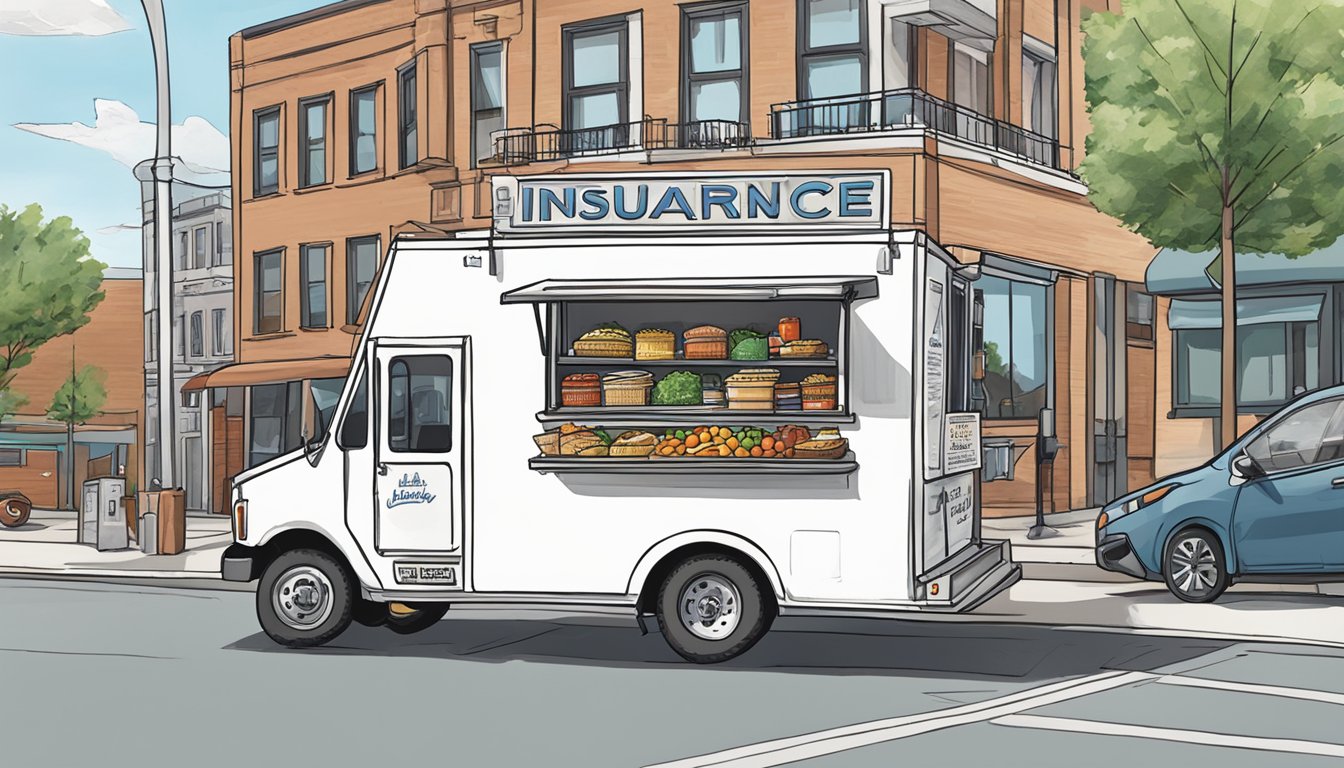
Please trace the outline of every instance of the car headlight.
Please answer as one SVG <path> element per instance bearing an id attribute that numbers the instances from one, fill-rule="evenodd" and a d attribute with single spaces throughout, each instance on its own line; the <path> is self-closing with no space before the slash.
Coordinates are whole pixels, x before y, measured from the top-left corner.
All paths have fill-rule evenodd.
<path id="1" fill-rule="evenodd" d="M 1118 507 L 1102 512 L 1097 521 L 1097 526 L 1099 530 L 1106 527 L 1110 523 L 1158 501 L 1163 498 L 1179 486 L 1174 483 L 1157 487 L 1148 491 Z"/>

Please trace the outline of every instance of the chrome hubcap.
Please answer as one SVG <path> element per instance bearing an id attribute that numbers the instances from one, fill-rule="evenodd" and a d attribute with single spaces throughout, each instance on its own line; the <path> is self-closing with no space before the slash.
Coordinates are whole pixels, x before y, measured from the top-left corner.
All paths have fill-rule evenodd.
<path id="1" fill-rule="evenodd" d="M 732 583 L 717 575 L 705 574 L 693 579 L 683 591 L 680 600 L 680 618 L 684 627 L 697 637 L 708 640 L 721 640 L 732 634 L 740 622 L 740 595 Z"/>
<path id="2" fill-rule="evenodd" d="M 1194 596 L 1205 594 L 1214 588 L 1218 578 L 1216 558 L 1212 549 L 1203 538 L 1191 537 L 1179 541 L 1173 550 L 1170 565 L 1173 582 L 1182 593 Z"/>
<path id="3" fill-rule="evenodd" d="M 272 600 L 276 613 L 285 624 L 294 629 L 308 630 L 320 625 L 329 617 L 333 607 L 332 586 L 325 574 L 311 566 L 297 566 L 285 572 L 277 581 L 273 589 Z"/>

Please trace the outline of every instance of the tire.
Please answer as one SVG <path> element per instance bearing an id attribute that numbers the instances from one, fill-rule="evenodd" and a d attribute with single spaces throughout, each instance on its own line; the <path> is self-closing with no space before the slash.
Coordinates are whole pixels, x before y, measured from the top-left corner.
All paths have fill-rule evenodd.
<path id="1" fill-rule="evenodd" d="M 719 555 L 702 555 L 688 558 L 675 566 L 662 583 L 657 599 L 656 614 L 663 637 L 677 654 L 691 662 L 699 664 L 719 663 L 736 657 L 747 651 L 766 633 L 773 621 L 775 613 L 772 597 L 763 584 L 739 560 Z"/>
<path id="2" fill-rule="evenodd" d="M 352 618 L 354 622 L 367 627 L 377 627 L 385 625 L 388 620 L 388 611 L 386 603 L 357 598 L 352 609 Z"/>
<path id="3" fill-rule="evenodd" d="M 388 609 L 387 614 L 386 626 L 394 632 L 403 635 L 410 635 L 433 627 L 444 617 L 450 606 L 446 603 L 418 603 L 408 607 L 416 609 L 412 612 L 405 614 Z"/>
<path id="4" fill-rule="evenodd" d="M 1172 536 L 1164 551 L 1162 566 L 1164 580 L 1169 590 L 1181 601 L 1193 603 L 1208 603 L 1218 598 L 1229 586 L 1230 580 L 1221 543 L 1214 534 L 1202 528 L 1188 528 Z"/>
<path id="5" fill-rule="evenodd" d="M 11 528 L 16 528 L 25 524 L 29 519 L 31 512 L 31 504 L 25 497 L 11 497 L 0 500 L 0 525 Z"/>
<path id="6" fill-rule="evenodd" d="M 278 644 L 293 648 L 319 647 L 338 636 L 350 626 L 355 600 L 352 585 L 353 580 L 346 567 L 330 555 L 314 549 L 297 549 L 282 554 L 266 567 L 257 589 L 257 615 L 263 631 Z"/>

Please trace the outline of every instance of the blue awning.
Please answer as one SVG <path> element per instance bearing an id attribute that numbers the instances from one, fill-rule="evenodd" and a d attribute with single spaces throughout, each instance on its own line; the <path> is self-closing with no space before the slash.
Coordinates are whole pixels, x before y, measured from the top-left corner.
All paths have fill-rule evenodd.
<path id="1" fill-rule="evenodd" d="M 1324 298 L 1320 295 L 1238 299 L 1237 304 L 1237 326 L 1276 323 L 1301 322 L 1315 322 L 1319 319 Z M 1172 299 L 1167 322 L 1172 330 L 1199 329 L 1216 329 L 1221 327 L 1222 302 L 1218 300 Z"/>
<path id="2" fill-rule="evenodd" d="M 1296 259 L 1277 254 L 1258 255 L 1252 254 L 1238 254 L 1236 258 L 1238 287 L 1303 284 L 1326 282 L 1344 282 L 1344 237 L 1328 247 Z M 1218 288 L 1205 272 L 1217 253 L 1194 253 L 1165 248 L 1155 256 L 1146 272 L 1146 288 L 1149 293 L 1161 295 L 1175 295 L 1218 292 Z"/>

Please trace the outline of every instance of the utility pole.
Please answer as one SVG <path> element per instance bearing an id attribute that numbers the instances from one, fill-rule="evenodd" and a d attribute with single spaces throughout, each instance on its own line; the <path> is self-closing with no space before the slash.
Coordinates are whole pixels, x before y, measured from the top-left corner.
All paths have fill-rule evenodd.
<path id="1" fill-rule="evenodd" d="M 78 509 L 75 490 L 75 451 L 74 424 L 76 385 L 76 354 L 75 347 L 72 343 L 71 352 L 71 360 L 69 398 L 67 405 L 69 418 L 66 423 L 66 462 L 65 483 L 67 503 L 70 509 Z"/>
<path id="2" fill-rule="evenodd" d="M 172 196 L 171 115 L 168 54 L 165 17 L 162 0 L 141 0 L 148 24 L 155 60 L 157 114 L 156 119 L 156 154 L 152 164 L 154 221 L 153 236 L 155 254 L 157 349 L 156 365 L 158 429 L 157 439 L 159 463 L 158 477 L 164 489 L 175 487 L 175 399 L 174 394 L 172 274 Z"/>

